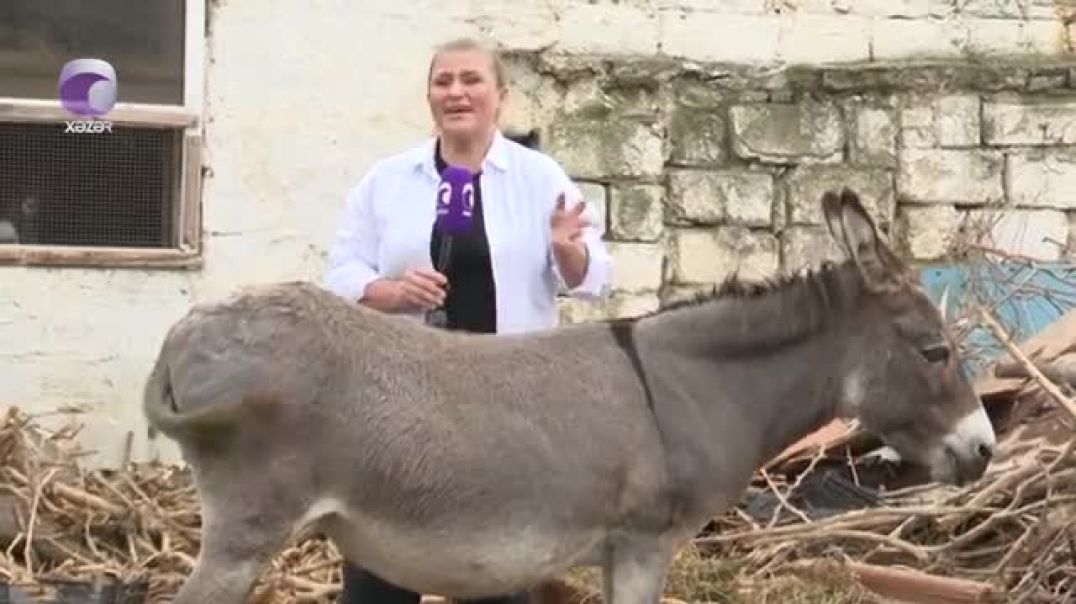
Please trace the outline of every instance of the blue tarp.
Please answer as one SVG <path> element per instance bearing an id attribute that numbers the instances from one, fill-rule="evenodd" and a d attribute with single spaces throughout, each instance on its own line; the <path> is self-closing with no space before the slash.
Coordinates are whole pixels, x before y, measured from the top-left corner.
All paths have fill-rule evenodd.
<path id="1" fill-rule="evenodd" d="M 1056 262 L 1031 265 L 1025 262 L 1012 262 L 946 265 L 926 267 L 920 270 L 921 281 L 931 298 L 939 304 L 947 288 L 947 316 L 950 321 L 970 304 L 987 306 L 994 309 L 994 315 L 1018 343 L 1040 332 L 1068 311 L 1076 307 L 1076 263 Z M 982 327 L 967 334 L 963 341 L 968 371 L 973 375 L 978 374 L 989 361 L 1006 352 L 990 331 Z"/>

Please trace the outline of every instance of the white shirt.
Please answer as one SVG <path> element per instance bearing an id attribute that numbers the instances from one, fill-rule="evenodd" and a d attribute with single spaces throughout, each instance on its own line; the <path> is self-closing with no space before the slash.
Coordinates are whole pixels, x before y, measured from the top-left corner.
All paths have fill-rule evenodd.
<path id="1" fill-rule="evenodd" d="M 552 253 L 550 220 L 558 195 L 564 192 L 568 209 L 582 199 L 581 193 L 554 159 L 517 143 L 497 132 L 481 168 L 480 184 L 485 226 L 489 243 L 496 300 L 497 333 L 521 332 L 552 327 L 558 323 L 556 297 L 559 291 L 575 297 L 603 297 L 610 291 L 612 261 L 602 240 L 603 225 L 597 222 L 593 208 L 588 207 L 585 214 L 592 224 L 583 235 L 589 255 L 585 278 L 576 288 L 567 289 Z M 419 146 L 376 162 L 346 197 L 342 219 L 329 253 L 325 284 L 328 289 L 349 300 L 359 300 L 368 284 L 378 278 L 399 279 L 408 268 L 433 269 L 430 251 L 431 230 L 436 217 L 435 199 L 440 178 L 434 165 L 435 138 L 430 138 Z"/>

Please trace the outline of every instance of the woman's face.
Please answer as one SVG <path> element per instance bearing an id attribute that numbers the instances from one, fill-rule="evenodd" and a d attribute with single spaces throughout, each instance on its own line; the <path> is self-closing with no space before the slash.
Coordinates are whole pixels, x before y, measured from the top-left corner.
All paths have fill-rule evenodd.
<path id="1" fill-rule="evenodd" d="M 488 57 L 481 52 L 470 50 L 444 52 L 436 57 L 432 65 L 428 93 L 428 101 L 435 124 L 443 135 L 453 137 L 475 137 L 487 134 L 497 122 L 504 93 L 497 81 Z"/>

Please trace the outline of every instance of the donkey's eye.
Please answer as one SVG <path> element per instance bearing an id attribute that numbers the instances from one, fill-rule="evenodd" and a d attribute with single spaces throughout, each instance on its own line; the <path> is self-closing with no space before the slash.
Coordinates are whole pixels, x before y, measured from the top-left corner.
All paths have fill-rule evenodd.
<path id="1" fill-rule="evenodd" d="M 950 349 L 947 343 L 937 343 L 922 348 L 920 352 L 927 361 L 933 363 L 947 363 L 950 357 Z"/>

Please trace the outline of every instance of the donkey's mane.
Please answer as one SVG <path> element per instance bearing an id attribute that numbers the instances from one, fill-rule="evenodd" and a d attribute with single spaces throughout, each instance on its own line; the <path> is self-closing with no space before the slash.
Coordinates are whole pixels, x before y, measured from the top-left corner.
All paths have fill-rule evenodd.
<path id="1" fill-rule="evenodd" d="M 734 272 L 723 281 L 710 289 L 697 292 L 684 298 L 667 303 L 660 309 L 651 314 L 659 314 L 681 308 L 698 306 L 711 302 L 728 299 L 752 299 L 782 293 L 794 287 L 813 282 L 817 282 L 835 274 L 844 265 L 825 260 L 820 266 L 795 273 L 784 273 L 771 277 L 756 279 L 744 279 Z"/>
<path id="2" fill-rule="evenodd" d="M 629 318 L 611 320 L 614 325 L 630 324 L 650 318 L 680 322 L 681 310 L 691 312 L 682 318 L 694 323 L 689 330 L 703 339 L 713 355 L 733 355 L 758 353 L 809 337 L 834 319 L 842 316 L 841 310 L 856 298 L 859 290 L 849 278 L 854 278 L 848 271 L 851 263 L 824 262 L 819 267 L 790 274 L 786 273 L 766 279 L 745 280 L 734 274 L 710 290 L 668 303 L 654 311 Z M 701 316 L 689 310 L 714 307 L 715 312 Z"/>

